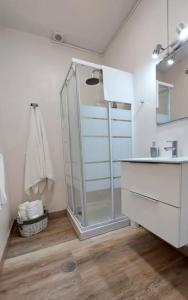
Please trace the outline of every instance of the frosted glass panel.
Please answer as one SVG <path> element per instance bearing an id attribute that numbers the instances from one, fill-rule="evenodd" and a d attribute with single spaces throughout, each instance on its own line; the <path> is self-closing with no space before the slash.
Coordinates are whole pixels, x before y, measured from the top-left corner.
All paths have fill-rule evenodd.
<path id="1" fill-rule="evenodd" d="M 110 177 L 110 166 L 109 162 L 105 163 L 99 163 L 89 164 L 85 164 L 84 168 L 85 178 L 86 180 L 99 179 L 103 178 Z"/>
<path id="2" fill-rule="evenodd" d="M 116 177 L 113 181 L 114 195 L 114 210 L 115 218 L 122 217 L 123 213 L 122 215 L 121 202 L 121 177 L 117 178 Z"/>
<path id="3" fill-rule="evenodd" d="M 71 161 L 70 154 L 70 146 L 69 141 L 65 141 L 64 144 L 64 158 L 65 162 L 70 162 Z"/>
<path id="4" fill-rule="evenodd" d="M 84 162 L 96 162 L 103 161 L 101 162 L 108 161 L 109 161 L 109 141 L 108 137 L 84 137 L 83 139 L 82 137 L 83 147 L 83 156 Z"/>
<path id="5" fill-rule="evenodd" d="M 68 176 L 66 175 L 65 179 L 67 191 L 68 203 L 69 207 L 73 212 L 73 202 L 72 187 L 72 180 L 71 176 Z"/>
<path id="6" fill-rule="evenodd" d="M 112 119 L 121 120 L 131 120 L 132 117 L 131 110 L 115 109 L 112 108 L 111 111 L 111 117 Z"/>
<path id="7" fill-rule="evenodd" d="M 69 123 L 70 133 L 70 143 L 72 170 L 72 178 L 73 186 L 72 186 L 75 208 L 75 213 L 79 218 L 83 223 L 82 214 L 82 201 L 83 197 L 82 184 L 81 161 L 80 145 L 79 136 L 79 117 L 77 97 L 76 90 L 76 80 L 75 75 L 73 71 L 71 71 L 70 78 L 67 86 L 68 104 Z"/>
<path id="8" fill-rule="evenodd" d="M 72 174 L 73 178 L 75 178 L 80 181 L 81 181 L 81 179 L 80 174 L 81 176 L 80 171 L 80 166 L 78 162 L 72 162 Z"/>
<path id="9" fill-rule="evenodd" d="M 67 90 L 65 87 L 64 89 L 61 96 L 61 106 L 62 120 L 63 134 L 64 150 L 63 148 L 64 160 L 65 178 L 67 197 L 68 205 L 69 207 L 72 211 L 73 213 L 73 203 L 72 184 L 71 164 L 70 151 L 69 131 L 68 115 L 67 96 Z"/>
<path id="10" fill-rule="evenodd" d="M 131 137 L 132 133 L 132 131 L 131 122 L 124 121 L 120 121 L 112 120 L 111 127 L 112 125 L 112 136 Z"/>
<path id="11" fill-rule="evenodd" d="M 108 122 L 107 120 L 97 119 L 83 119 L 82 122 L 82 135 L 85 136 L 108 136 Z M 123 121 L 113 120 L 111 124 L 112 136 L 116 136 L 129 137 L 132 135 L 132 131 L 131 122 L 127 121 Z"/>
<path id="12" fill-rule="evenodd" d="M 109 162 L 105 162 L 107 163 L 93 163 L 85 164 L 84 166 L 85 180 L 100 179 L 109 178 L 110 176 L 110 166 Z M 120 162 L 114 162 L 113 165 L 113 176 L 116 177 L 120 177 L 121 175 L 121 166 Z"/>
<path id="13" fill-rule="evenodd" d="M 103 222 L 112 220 L 112 212 L 111 191 L 112 190 L 108 189 L 106 190 L 100 190 L 92 192 L 88 192 L 87 195 L 87 205 L 86 209 L 88 220 L 88 225 L 92 225 Z"/>
<path id="14" fill-rule="evenodd" d="M 113 177 L 121 177 L 121 163 L 119 162 L 113 162 Z"/>
<path id="15" fill-rule="evenodd" d="M 111 184 L 110 179 L 99 179 L 101 180 L 88 181 L 87 180 L 85 184 L 86 186 L 86 192 L 96 191 L 101 190 L 109 189 L 111 186 Z"/>
<path id="16" fill-rule="evenodd" d="M 67 91 L 66 87 L 65 87 L 62 93 L 61 98 L 62 118 L 63 135 L 63 141 L 65 142 L 69 142 L 69 131 L 68 114 L 67 97 Z"/>
<path id="17" fill-rule="evenodd" d="M 113 181 L 113 187 L 116 188 L 121 188 L 121 182 L 120 178 L 115 178 Z"/>
<path id="18" fill-rule="evenodd" d="M 81 118 L 90 118 L 107 119 L 108 117 L 108 115 L 107 108 L 98 106 L 91 106 L 85 105 L 81 105 Z"/>
<path id="19" fill-rule="evenodd" d="M 65 174 L 70 177 L 72 176 L 71 171 L 71 163 L 69 162 L 65 162 Z"/>
<path id="20" fill-rule="evenodd" d="M 82 135 L 85 136 L 108 136 L 108 122 L 107 120 L 97 119 L 82 119 Z"/>
<path id="21" fill-rule="evenodd" d="M 131 156 L 131 138 L 112 138 L 112 150 L 113 160 L 119 160 L 132 157 Z"/>

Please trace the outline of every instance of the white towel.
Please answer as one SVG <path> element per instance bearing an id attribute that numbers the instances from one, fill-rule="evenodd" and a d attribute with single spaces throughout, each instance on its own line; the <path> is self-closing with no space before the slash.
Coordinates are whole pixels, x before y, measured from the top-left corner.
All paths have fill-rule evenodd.
<path id="1" fill-rule="evenodd" d="M 2 154 L 0 154 L 0 210 L 1 210 L 3 205 L 7 202 L 7 198 L 5 188 L 5 176 L 4 161 Z"/>
<path id="2" fill-rule="evenodd" d="M 35 108 L 31 107 L 31 113 L 30 124 L 29 135 L 26 153 L 25 172 L 25 184 L 24 191 L 29 195 L 33 193 L 35 194 L 39 193 L 41 194 L 47 186 L 50 191 L 54 183 L 54 176 L 53 171 L 47 139 L 46 133 L 42 116 L 38 107 Z"/>

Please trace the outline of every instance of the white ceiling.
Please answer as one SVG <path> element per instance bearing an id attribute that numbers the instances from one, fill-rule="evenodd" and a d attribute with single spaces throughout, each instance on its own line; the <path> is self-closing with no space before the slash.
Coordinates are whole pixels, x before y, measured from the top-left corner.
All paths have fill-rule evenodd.
<path id="1" fill-rule="evenodd" d="M 0 25 L 35 34 L 47 37 L 51 37 L 52 33 L 56 31 L 63 33 L 65 36 L 65 42 L 102 53 L 105 49 L 123 21 L 125 20 L 135 6 L 138 0 L 0 0 Z"/>

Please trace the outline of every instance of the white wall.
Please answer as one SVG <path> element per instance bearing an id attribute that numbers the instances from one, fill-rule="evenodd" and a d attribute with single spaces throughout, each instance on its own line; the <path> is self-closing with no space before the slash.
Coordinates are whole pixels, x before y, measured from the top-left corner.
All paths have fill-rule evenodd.
<path id="1" fill-rule="evenodd" d="M 10 207 L 10 200 L 8 192 L 8 185 L 6 182 L 6 191 L 8 199 L 8 202 L 4 205 L 0 211 L 0 262 L 4 251 L 9 234 L 11 225 L 12 224 L 11 220 L 12 220 L 11 216 Z M 4 155 L 3 147 L 4 135 L 2 128 L 2 114 L 3 110 L 2 103 L 0 100 L 0 153 Z M 6 160 L 5 162 L 5 167 L 6 167 Z M 6 172 L 6 168 L 5 168 L 5 172 Z"/>
<path id="2" fill-rule="evenodd" d="M 149 155 L 149 150 L 152 140 L 157 140 L 161 148 L 161 155 L 167 155 L 163 149 L 167 139 L 177 139 L 179 143 L 179 154 L 188 156 L 188 120 L 181 121 L 159 127 L 156 127 L 156 118 L 155 113 L 156 107 L 155 68 L 155 63 L 151 58 L 152 51 L 157 43 L 160 43 L 166 47 L 166 1 L 162 0 L 142 0 L 139 6 L 129 20 L 122 27 L 109 46 L 104 55 L 104 64 L 126 70 L 135 73 L 135 95 L 136 103 L 134 107 L 134 156 L 145 156 Z M 184 0 L 169 0 L 170 10 L 169 14 L 170 28 L 170 41 L 174 40 L 175 36 L 175 29 L 178 23 L 183 22 L 188 26 L 188 1 Z M 146 102 L 142 105 L 138 102 L 142 99 Z"/>
<path id="3" fill-rule="evenodd" d="M 29 114 L 29 106 L 30 102 L 35 102 L 39 103 L 45 121 L 55 174 L 55 188 L 52 193 L 46 192 L 44 198 L 50 211 L 56 211 L 66 208 L 66 196 L 64 182 L 62 147 L 60 118 L 59 99 L 59 93 L 72 57 L 88 60 L 97 63 L 101 63 L 101 57 L 94 53 L 81 51 L 65 47 L 51 42 L 47 39 L 32 35 L 0 27 L 0 99 L 3 109 L 3 113 L 2 126 L 5 133 L 4 146 L 4 153 L 6 158 L 9 190 L 11 201 L 11 209 L 15 215 L 18 203 L 26 199 L 23 191 L 24 169 L 24 162 L 28 128 Z"/>
<path id="4" fill-rule="evenodd" d="M 0 211 L 0 262 L 1 260 L 8 238 L 12 223 L 11 213 L 10 208 L 10 200 L 8 196 L 8 202 L 4 205 Z"/>

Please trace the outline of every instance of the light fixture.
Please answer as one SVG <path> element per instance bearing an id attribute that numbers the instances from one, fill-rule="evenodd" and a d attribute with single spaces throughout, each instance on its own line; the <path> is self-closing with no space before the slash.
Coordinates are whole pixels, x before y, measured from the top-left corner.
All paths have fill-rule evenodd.
<path id="1" fill-rule="evenodd" d="M 163 49 L 161 44 L 157 44 L 157 45 L 153 52 L 152 57 L 154 59 L 158 59 L 160 53 L 162 49 Z"/>
<path id="2" fill-rule="evenodd" d="M 167 46 L 164 48 L 159 44 L 156 46 L 153 52 L 152 57 L 154 59 L 156 59 L 160 56 L 158 55 L 166 50 L 167 50 L 167 53 L 165 54 L 165 58 L 167 61 L 168 65 L 173 65 L 175 61 L 174 56 L 174 55 L 179 48 L 188 40 L 188 26 L 186 26 L 182 23 L 179 23 L 176 29 L 176 31 L 178 35 L 178 39 L 170 43 L 169 38 L 169 1 L 171 0 L 166 0 L 166 4 L 167 4 L 166 8 L 167 16 L 166 21 L 167 19 L 167 28 L 166 26 L 167 32 Z"/>
<path id="3" fill-rule="evenodd" d="M 173 65 L 175 61 L 174 56 L 170 56 L 167 60 L 167 64 L 169 65 Z"/>
<path id="4" fill-rule="evenodd" d="M 187 27 L 182 23 L 181 23 L 177 26 L 176 31 L 177 32 L 179 36 L 179 40 L 182 41 L 186 41 L 188 38 L 188 27 Z"/>

